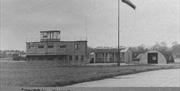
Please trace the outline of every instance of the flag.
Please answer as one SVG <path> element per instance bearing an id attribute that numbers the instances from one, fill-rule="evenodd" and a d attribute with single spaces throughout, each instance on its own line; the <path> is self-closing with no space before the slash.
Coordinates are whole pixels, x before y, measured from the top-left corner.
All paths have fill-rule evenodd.
<path id="1" fill-rule="evenodd" d="M 136 9 L 136 6 L 129 0 L 123 0 L 121 1 L 127 4 L 134 9 Z"/>

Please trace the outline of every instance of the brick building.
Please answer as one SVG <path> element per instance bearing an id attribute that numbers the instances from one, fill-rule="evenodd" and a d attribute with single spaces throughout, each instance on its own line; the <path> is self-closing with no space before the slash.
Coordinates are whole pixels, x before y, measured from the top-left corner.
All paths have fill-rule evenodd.
<path id="1" fill-rule="evenodd" d="M 65 63 L 84 63 L 87 58 L 87 41 L 61 41 L 60 38 L 60 31 L 41 31 L 40 33 L 41 37 L 40 42 L 26 42 L 26 49 L 27 55 L 26 53 L 27 60 L 56 60 L 61 61 Z"/>

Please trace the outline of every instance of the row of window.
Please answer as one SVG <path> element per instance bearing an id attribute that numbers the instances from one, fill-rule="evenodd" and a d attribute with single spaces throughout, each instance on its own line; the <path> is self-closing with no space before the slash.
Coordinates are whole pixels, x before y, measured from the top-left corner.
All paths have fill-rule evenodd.
<path id="1" fill-rule="evenodd" d="M 75 49 L 79 49 L 79 44 L 75 44 L 74 47 Z M 54 48 L 54 45 L 47 45 L 47 48 Z M 38 45 L 38 48 L 45 48 L 45 46 L 43 45 Z M 66 48 L 66 45 L 60 45 L 59 48 Z M 34 46 L 30 46 L 27 48 L 37 48 Z"/>
<path id="2" fill-rule="evenodd" d="M 50 60 L 54 60 L 56 58 L 52 57 L 45 58 L 41 57 L 38 57 L 40 58 L 30 58 L 33 60 L 37 59 L 40 60 L 44 60 L 45 59 Z M 81 56 L 75 55 L 74 58 L 75 56 L 75 60 L 79 60 L 84 61 L 84 56 L 82 54 Z M 68 60 L 72 61 L 73 60 L 73 56 L 67 56 L 67 57 L 60 57 L 57 59 L 62 60 L 66 60 L 67 58 L 68 57 L 70 58 Z"/>
<path id="3" fill-rule="evenodd" d="M 38 45 L 38 48 L 45 48 L 45 46 L 43 45 Z M 54 46 L 52 45 L 47 45 L 47 48 L 54 48 Z M 66 45 L 60 45 L 59 48 L 66 48 Z M 30 46 L 27 48 L 35 48 L 35 46 Z"/>
<path id="4" fill-rule="evenodd" d="M 84 60 L 84 56 L 83 55 L 81 56 L 76 55 L 75 58 L 75 60 L 82 60 L 83 61 Z M 72 56 L 69 56 L 69 60 L 72 60 Z"/>

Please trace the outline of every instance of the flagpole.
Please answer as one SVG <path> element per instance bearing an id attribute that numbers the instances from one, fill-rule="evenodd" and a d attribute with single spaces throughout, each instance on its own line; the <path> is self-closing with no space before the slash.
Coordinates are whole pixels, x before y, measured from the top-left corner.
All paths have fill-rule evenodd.
<path id="1" fill-rule="evenodd" d="M 85 19 L 85 30 L 86 36 L 85 34 L 86 38 L 85 40 L 87 41 L 88 40 L 87 33 L 87 18 L 88 16 L 86 14 Z"/>
<path id="2" fill-rule="evenodd" d="M 120 38 L 120 0 L 118 0 L 118 55 L 117 66 L 120 66 L 120 40 L 119 42 Z"/>

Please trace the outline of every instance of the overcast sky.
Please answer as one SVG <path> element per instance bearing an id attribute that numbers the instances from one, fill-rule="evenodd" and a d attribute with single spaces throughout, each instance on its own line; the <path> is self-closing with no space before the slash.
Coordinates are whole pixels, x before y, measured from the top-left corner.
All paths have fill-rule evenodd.
<path id="1" fill-rule="evenodd" d="M 39 41 L 39 32 L 41 31 L 61 29 L 61 40 L 78 40 L 85 39 L 86 33 L 87 30 L 88 41 L 88 45 L 92 47 L 102 46 L 117 47 L 117 0 L 1 0 L 0 11 L 1 16 L 0 37 L 0 48 L 4 50 L 5 49 L 16 49 L 25 50 L 25 42 L 30 40 L 33 41 Z M 135 11 L 127 5 L 121 2 L 120 9 L 121 24 L 120 27 L 121 31 L 120 42 L 122 46 L 136 46 L 142 44 L 149 46 L 153 45 L 157 42 L 166 42 L 170 45 L 173 41 L 180 41 L 180 0 L 131 0 L 137 7 Z"/>

